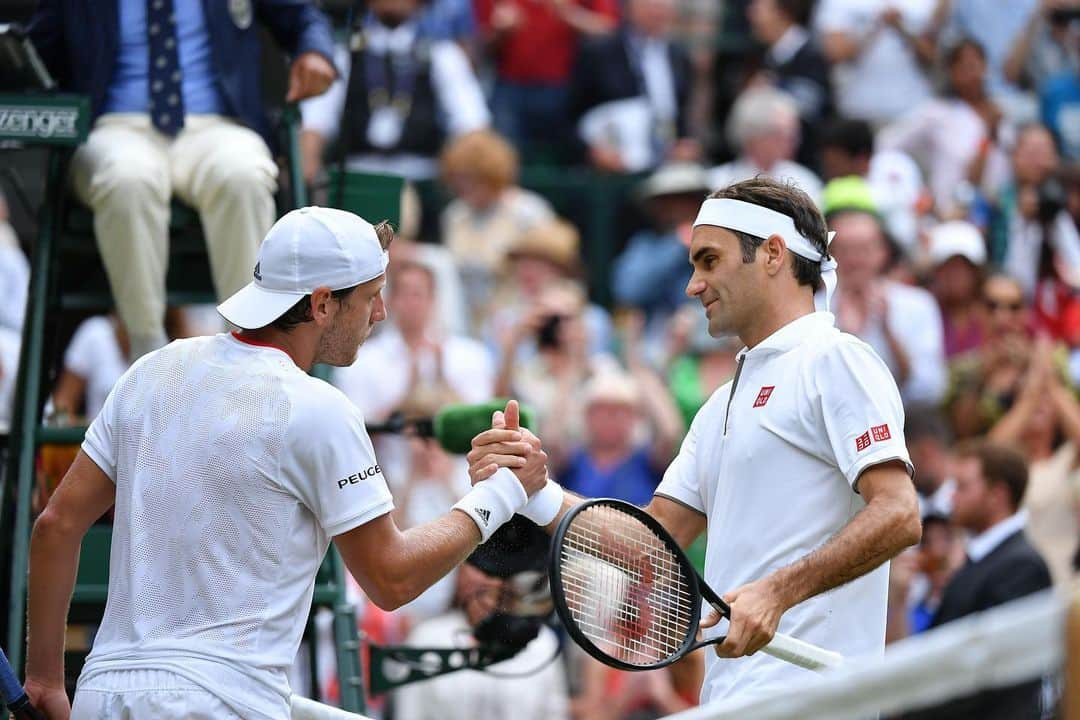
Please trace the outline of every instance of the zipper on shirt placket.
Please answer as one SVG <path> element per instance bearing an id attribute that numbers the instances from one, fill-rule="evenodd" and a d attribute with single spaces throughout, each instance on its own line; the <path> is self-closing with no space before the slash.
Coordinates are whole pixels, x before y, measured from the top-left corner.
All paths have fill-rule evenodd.
<path id="1" fill-rule="evenodd" d="M 739 358 L 736 371 L 733 379 L 725 414 L 723 435 L 726 436 L 728 431 L 728 422 L 732 401 L 734 397 L 741 372 L 743 368 L 746 356 L 744 355 Z"/>

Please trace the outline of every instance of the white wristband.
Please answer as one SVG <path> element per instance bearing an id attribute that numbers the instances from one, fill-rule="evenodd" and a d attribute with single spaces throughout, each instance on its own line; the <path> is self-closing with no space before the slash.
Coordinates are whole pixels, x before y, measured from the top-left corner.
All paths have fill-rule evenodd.
<path id="1" fill-rule="evenodd" d="M 539 526 L 544 527 L 551 523 L 558 515 L 563 503 L 564 493 L 563 488 L 557 483 L 549 479 L 544 487 L 532 496 L 527 503 L 518 513 L 530 520 Z"/>
<path id="2" fill-rule="evenodd" d="M 481 533 L 482 542 L 486 542 L 495 531 L 527 503 L 528 497 L 522 485 L 512 471 L 501 467 L 492 477 L 476 484 L 476 486 L 452 507 L 463 512 L 473 519 Z"/>

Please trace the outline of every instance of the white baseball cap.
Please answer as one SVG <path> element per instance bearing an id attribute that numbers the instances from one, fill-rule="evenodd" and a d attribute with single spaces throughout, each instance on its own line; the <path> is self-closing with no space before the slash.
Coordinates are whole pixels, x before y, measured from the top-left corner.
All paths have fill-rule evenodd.
<path id="1" fill-rule="evenodd" d="M 987 257 L 986 243 L 980 230 L 970 222 L 959 220 L 940 223 L 929 232 L 929 254 L 932 265 L 936 268 L 952 257 L 958 256 L 963 257 L 976 266 L 981 266 L 986 263 Z"/>
<path id="2" fill-rule="evenodd" d="M 364 283 L 385 274 L 389 256 L 382 247 L 373 226 L 355 214 L 341 210 L 314 206 L 290 211 L 273 225 L 260 246 L 254 272 L 254 280 L 218 306 L 218 312 L 233 325 L 245 329 L 256 329 L 269 325 L 302 298 L 321 286 L 337 291 Z"/>

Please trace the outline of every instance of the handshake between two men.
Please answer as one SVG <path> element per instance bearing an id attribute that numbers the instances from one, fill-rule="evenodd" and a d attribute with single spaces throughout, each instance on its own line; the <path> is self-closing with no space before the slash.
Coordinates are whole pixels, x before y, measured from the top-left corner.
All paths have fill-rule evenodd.
<path id="1" fill-rule="evenodd" d="M 562 488 L 548 477 L 547 464 L 548 457 L 539 438 L 528 429 L 520 426 L 520 409 L 517 400 L 508 400 L 504 411 L 494 411 L 492 419 L 492 428 L 473 437 L 472 448 L 467 454 L 470 478 L 473 485 L 489 479 L 501 472 L 513 474 L 528 496 L 528 501 L 516 511 L 543 528 L 552 525 L 563 514 L 565 498 Z"/>

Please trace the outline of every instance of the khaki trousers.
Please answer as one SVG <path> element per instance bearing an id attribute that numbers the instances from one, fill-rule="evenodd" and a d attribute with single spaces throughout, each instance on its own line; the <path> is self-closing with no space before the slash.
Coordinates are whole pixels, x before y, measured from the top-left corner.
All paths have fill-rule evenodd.
<path id="1" fill-rule="evenodd" d="M 154 129 L 147 114 L 115 113 L 99 117 L 86 143 L 75 152 L 70 177 L 75 195 L 93 210 L 95 235 L 120 316 L 131 338 L 132 358 L 164 344 L 165 283 L 168 255 L 169 198 L 174 194 L 200 212 L 215 290 L 221 300 L 250 282 L 259 243 L 275 219 L 274 195 L 277 185 L 277 167 L 259 134 L 219 115 L 189 115 L 181 132 L 173 139 Z"/>

